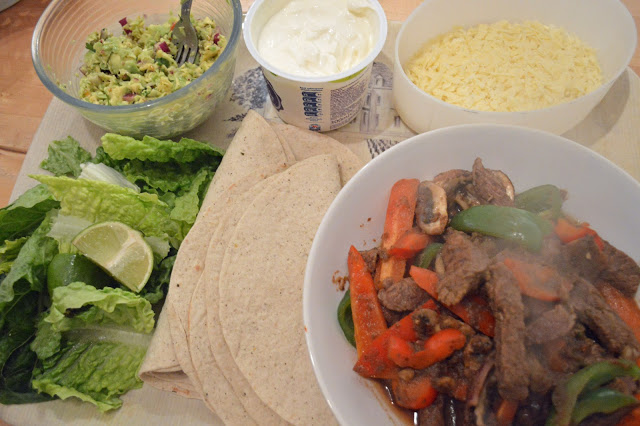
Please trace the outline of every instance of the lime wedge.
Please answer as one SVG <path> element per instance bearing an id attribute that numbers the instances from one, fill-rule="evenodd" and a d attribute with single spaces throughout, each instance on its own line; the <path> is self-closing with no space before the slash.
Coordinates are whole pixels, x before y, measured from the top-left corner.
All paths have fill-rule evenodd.
<path id="1" fill-rule="evenodd" d="M 144 287 L 152 272 L 154 259 L 152 249 L 144 239 L 141 233 L 120 222 L 103 222 L 88 227 L 75 237 L 71 243 L 84 255 L 100 266 L 119 282 L 133 291 L 138 292 Z"/>

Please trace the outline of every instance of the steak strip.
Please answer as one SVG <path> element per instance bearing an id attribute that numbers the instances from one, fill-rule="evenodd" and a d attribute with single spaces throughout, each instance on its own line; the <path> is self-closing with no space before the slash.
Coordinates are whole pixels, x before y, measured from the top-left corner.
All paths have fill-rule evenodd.
<path id="1" fill-rule="evenodd" d="M 497 263 L 490 268 L 490 275 L 486 284 L 493 312 L 496 320 L 494 341 L 496 349 L 495 364 L 498 383 L 498 390 L 503 399 L 523 401 L 527 398 L 530 373 L 528 372 L 527 365 L 523 362 L 527 357 L 524 339 L 525 326 L 524 319 L 524 308 L 520 291 L 510 270 L 502 263 Z"/>
<path id="2" fill-rule="evenodd" d="M 543 313 L 533 321 L 527 325 L 526 332 L 527 339 L 530 343 L 539 344 L 547 342 L 563 336 L 569 333 L 572 329 L 575 323 L 575 314 L 569 309 L 563 305 L 559 305 Z"/>
<path id="3" fill-rule="evenodd" d="M 594 333 L 602 345 L 615 355 L 635 361 L 640 353 L 640 346 L 632 331 L 606 302 L 599 291 L 587 281 L 581 278 L 577 278 L 569 298 L 569 304 L 575 312 L 579 320 Z"/>
<path id="4" fill-rule="evenodd" d="M 476 289 L 483 279 L 490 262 L 488 255 L 475 244 L 471 237 L 462 232 L 450 229 L 445 234 L 445 243 L 442 249 L 441 254 L 445 269 L 445 273 L 437 283 L 438 300 L 445 305 L 453 305 L 459 302 L 466 295 Z"/>

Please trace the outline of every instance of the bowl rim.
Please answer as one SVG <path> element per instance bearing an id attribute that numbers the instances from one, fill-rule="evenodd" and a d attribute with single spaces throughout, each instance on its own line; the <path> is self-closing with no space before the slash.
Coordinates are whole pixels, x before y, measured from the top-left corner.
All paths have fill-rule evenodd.
<path id="1" fill-rule="evenodd" d="M 598 97 L 608 90 L 627 68 L 634 54 L 638 41 L 637 31 L 632 31 L 633 35 L 633 40 L 627 54 L 624 64 L 612 74 L 611 78 L 590 92 L 569 101 L 542 108 L 522 111 L 488 111 L 472 109 L 445 102 L 424 91 L 411 81 L 405 72 L 404 65 L 400 62 L 398 54 L 400 43 L 407 27 L 415 20 L 421 9 L 429 7 L 432 0 L 424 0 L 409 16 L 402 24 L 395 41 L 393 58 L 395 67 L 399 68 L 399 74 L 404 84 L 409 86 L 411 90 L 419 96 L 423 96 L 430 101 L 435 103 L 442 107 L 448 107 L 460 111 L 468 113 L 484 114 L 488 117 L 493 117 L 497 119 L 516 114 L 523 115 L 534 113 L 542 111 L 551 113 L 568 105 L 580 102 L 587 98 Z M 635 23 L 628 9 L 619 0 L 606 0 L 614 7 L 618 8 L 624 16 L 625 22 L 620 25 L 629 25 L 635 29 Z"/>
<path id="2" fill-rule="evenodd" d="M 186 93 L 197 89 L 199 83 L 207 76 L 217 72 L 222 65 L 235 54 L 235 48 L 238 43 L 242 29 L 242 6 L 239 0 L 225 0 L 232 5 L 233 17 L 233 26 L 225 48 L 216 61 L 199 77 L 187 85 L 168 95 L 142 103 L 127 105 L 104 105 L 91 103 L 70 95 L 49 79 L 40 62 L 40 37 L 42 33 L 42 28 L 60 4 L 68 1 L 73 2 L 73 0 L 53 0 L 46 8 L 39 19 L 34 29 L 31 45 L 32 62 L 38 76 L 47 89 L 56 97 L 64 102 L 82 110 L 105 114 L 118 114 L 148 110 L 165 105 L 182 98 Z"/>
<path id="3" fill-rule="evenodd" d="M 443 133 L 457 133 L 477 130 L 484 131 L 493 129 L 498 132 L 510 132 L 514 131 L 535 134 L 552 140 L 556 143 L 581 151 L 584 155 L 605 163 L 622 178 L 633 184 L 637 191 L 640 192 L 640 183 L 625 170 L 601 154 L 569 138 L 543 130 L 516 125 L 488 123 L 473 123 L 448 126 L 418 134 L 398 143 L 380 154 L 364 165 L 347 183 L 340 191 L 331 204 L 325 214 L 314 237 L 309 253 L 305 270 L 303 289 L 302 308 L 303 322 L 305 326 L 305 340 L 307 347 L 307 352 L 318 384 L 327 403 L 340 424 L 347 424 L 343 413 L 333 404 L 337 400 L 330 393 L 329 385 L 325 377 L 320 374 L 319 363 L 315 358 L 320 357 L 320 351 L 312 338 L 311 315 L 313 301 L 310 292 L 313 280 L 313 271 L 312 262 L 320 253 L 320 244 L 318 236 L 324 231 L 328 224 L 330 214 L 342 200 L 348 198 L 361 176 L 367 177 L 371 172 L 370 170 L 378 168 L 378 164 L 387 161 L 387 157 L 394 155 L 396 151 L 411 150 L 413 145 L 424 143 Z M 328 287 L 333 291 L 334 287 Z"/>
<path id="4" fill-rule="evenodd" d="M 246 24 L 251 23 L 253 18 L 259 9 L 262 7 L 266 0 L 255 0 L 250 7 L 245 18 L 245 24 L 243 30 L 243 36 L 247 49 L 255 61 L 263 68 L 276 75 L 292 81 L 310 83 L 329 83 L 344 79 L 360 72 L 373 62 L 382 50 L 385 44 L 388 33 L 388 24 L 385 12 L 379 2 L 375 0 L 366 0 L 378 16 L 379 37 L 374 46 L 367 56 L 355 65 L 344 71 L 337 73 L 324 76 L 303 76 L 292 74 L 270 64 L 263 59 L 253 41 L 251 29 L 251 25 Z"/>

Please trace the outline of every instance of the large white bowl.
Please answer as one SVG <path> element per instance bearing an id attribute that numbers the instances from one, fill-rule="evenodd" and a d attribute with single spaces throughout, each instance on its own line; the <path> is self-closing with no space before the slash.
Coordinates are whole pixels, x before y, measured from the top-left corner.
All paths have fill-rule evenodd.
<path id="1" fill-rule="evenodd" d="M 428 179 L 440 172 L 455 168 L 470 169 L 475 158 L 482 157 L 485 167 L 502 170 L 508 174 L 518 192 L 540 184 L 550 183 L 567 190 L 569 195 L 565 210 L 582 220 L 588 221 L 601 236 L 626 252 L 637 261 L 640 257 L 640 222 L 636 213 L 640 210 L 640 184 L 625 172 L 603 157 L 583 146 L 562 137 L 536 130 L 519 127 L 487 124 L 475 124 L 445 128 L 418 135 L 395 146 L 374 159 L 355 175 L 337 196 L 327 212 L 314 239 L 306 269 L 303 306 L 307 342 L 314 369 L 321 388 L 338 421 L 345 425 L 402 424 L 402 419 L 372 382 L 361 377 L 351 370 L 356 360 L 356 350 L 346 341 L 338 324 L 336 312 L 338 304 L 343 295 L 332 282 L 333 276 L 347 276 L 347 251 L 352 244 L 359 249 L 373 248 L 380 241 L 389 192 L 394 182 L 402 178 Z"/>
<path id="2" fill-rule="evenodd" d="M 572 128 L 586 117 L 605 95 L 630 62 L 637 42 L 637 35 L 633 19 L 626 7 L 618 0 L 425 0 L 407 19 L 397 37 L 394 60 L 394 82 L 393 95 L 395 107 L 403 121 L 417 133 L 451 125 L 473 123 L 493 123 L 519 125 L 561 134 Z M 604 76 L 604 84 L 592 92 L 569 102 L 546 108 L 523 112 L 487 112 L 467 109 L 447 103 L 427 94 L 410 81 L 402 68 L 424 43 L 438 35 L 451 31 L 454 26 L 469 27 L 483 23 L 492 23 L 502 19 L 514 22 L 537 20 L 544 24 L 561 27 L 577 36 L 596 50 Z"/>

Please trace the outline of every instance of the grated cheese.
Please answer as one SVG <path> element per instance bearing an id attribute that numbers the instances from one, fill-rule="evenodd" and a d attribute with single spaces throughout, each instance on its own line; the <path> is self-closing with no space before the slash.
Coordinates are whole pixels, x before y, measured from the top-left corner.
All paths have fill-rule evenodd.
<path id="1" fill-rule="evenodd" d="M 602 84 L 602 74 L 595 50 L 563 29 L 531 21 L 515 24 L 503 20 L 492 24 L 483 24 L 467 29 L 457 28 L 426 43 L 405 67 L 405 71 L 412 82 L 429 94 L 448 103 L 471 109 L 485 111 L 524 111 L 542 108 L 569 101 L 592 91 Z"/>

